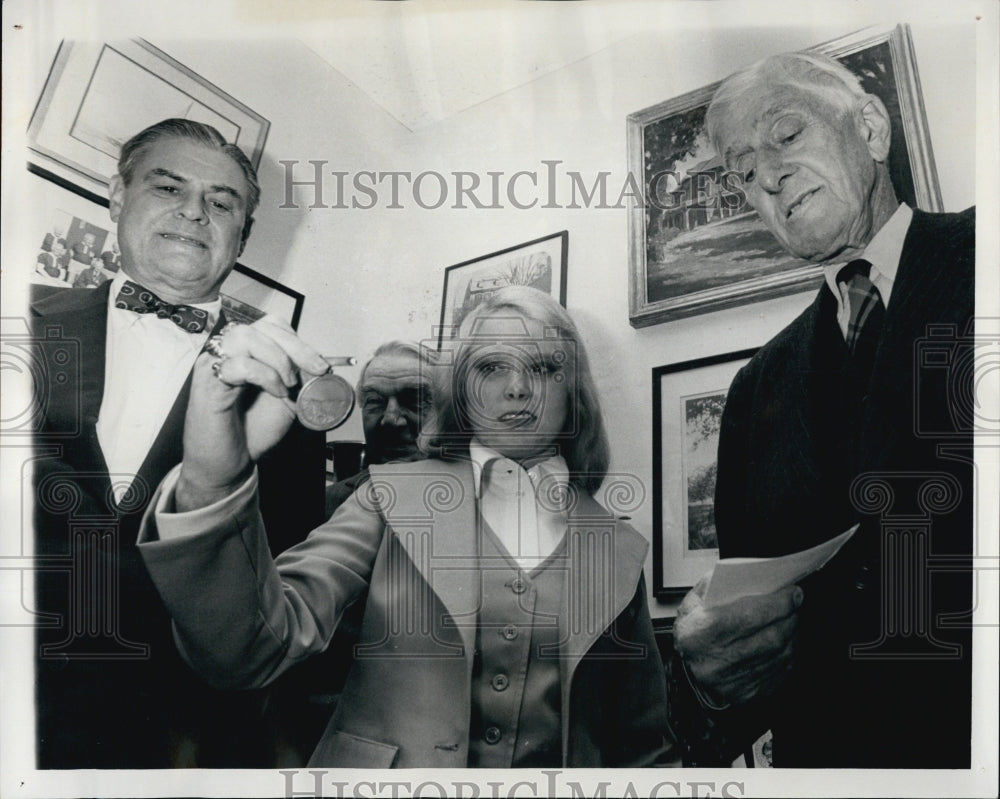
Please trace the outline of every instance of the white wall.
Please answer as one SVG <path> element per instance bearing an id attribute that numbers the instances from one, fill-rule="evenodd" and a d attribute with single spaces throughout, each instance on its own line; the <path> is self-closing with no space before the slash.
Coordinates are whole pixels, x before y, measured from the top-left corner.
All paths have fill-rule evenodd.
<path id="1" fill-rule="evenodd" d="M 563 170 L 579 170 L 587 179 L 608 170 L 614 193 L 626 176 L 626 115 L 714 81 L 757 58 L 773 52 L 812 46 L 880 20 L 827 14 L 823 21 L 801 20 L 789 27 L 710 27 L 689 16 L 687 27 L 676 26 L 670 4 L 659 4 L 635 25 L 634 34 L 583 60 L 492 99 L 436 125 L 411 133 L 298 40 L 277 38 L 243 41 L 158 37 L 153 30 L 142 32 L 150 41 L 272 121 L 261 173 L 264 194 L 254 235 L 241 260 L 307 295 L 300 332 L 328 353 L 368 357 L 380 342 L 393 338 L 428 339 L 439 316 L 444 267 L 565 228 L 569 231 L 568 307 L 581 326 L 603 399 L 613 452 L 612 470 L 633 473 L 651 487 L 651 367 L 761 345 L 806 306 L 810 296 L 796 295 L 637 330 L 628 323 L 628 229 L 625 209 L 421 209 L 404 193 L 406 209 L 278 209 L 284 193 L 279 159 L 299 159 L 304 177 L 310 159 L 328 159 L 330 169 L 422 172 L 493 171 L 542 170 L 542 159 L 559 159 Z M 973 24 L 945 24 L 926 18 L 913 23 L 913 39 L 945 208 L 958 211 L 975 202 L 975 34 Z M 39 88 L 55 48 L 37 48 L 25 70 Z M 652 534 L 652 492 L 632 520 L 644 535 Z M 331 437 L 361 439 L 360 423 L 354 419 Z M 667 614 L 670 608 L 653 603 L 653 616 Z M 883 20 L 890 24 L 906 19 L 897 15 Z M 358 370 L 343 371 L 352 381 Z"/>

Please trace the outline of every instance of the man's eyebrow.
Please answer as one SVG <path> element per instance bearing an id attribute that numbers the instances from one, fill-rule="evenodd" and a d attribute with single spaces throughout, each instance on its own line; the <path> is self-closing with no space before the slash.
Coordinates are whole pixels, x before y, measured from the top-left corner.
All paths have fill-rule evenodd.
<path id="1" fill-rule="evenodd" d="M 146 178 L 165 177 L 180 183 L 185 184 L 189 182 L 188 179 L 165 168 L 158 167 L 152 169 L 147 173 Z M 243 201 L 243 195 L 236 189 L 230 186 L 223 184 L 214 184 L 209 187 L 210 193 L 221 193 L 229 195 L 238 200 Z"/>
<path id="2" fill-rule="evenodd" d="M 150 170 L 146 175 L 146 179 L 153 177 L 167 177 L 178 182 L 183 183 L 189 182 L 182 176 L 172 172 L 164 168 L 157 167 Z"/>

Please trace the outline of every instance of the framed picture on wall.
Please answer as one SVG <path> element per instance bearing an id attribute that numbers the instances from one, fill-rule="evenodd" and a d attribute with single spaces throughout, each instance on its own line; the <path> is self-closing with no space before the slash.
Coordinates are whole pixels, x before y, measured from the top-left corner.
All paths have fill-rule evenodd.
<path id="1" fill-rule="evenodd" d="M 267 314 L 273 315 L 289 323 L 294 330 L 298 328 L 304 302 L 304 295 L 285 286 L 279 282 L 238 262 L 220 289 L 224 313 L 229 320 L 249 324 Z"/>
<path id="2" fill-rule="evenodd" d="M 143 39 L 107 42 L 62 41 L 28 128 L 31 155 L 43 165 L 95 192 L 101 192 L 115 172 L 121 145 L 137 132 L 161 120 L 173 117 L 189 119 L 213 125 L 228 141 L 239 145 L 258 168 L 270 123 L 248 107 Z"/>
<path id="3" fill-rule="evenodd" d="M 630 260 L 629 269 L 630 323 L 639 327 L 815 288 L 822 282 L 821 268 L 786 253 L 747 202 L 741 175 L 728 169 L 709 143 L 705 129 L 705 113 L 718 82 L 629 115 L 627 121 L 629 167 L 633 175 L 642 177 L 644 205 L 632 200 L 629 215 Z M 815 47 L 814 51 L 835 57 L 858 76 L 865 90 L 882 98 L 893 122 L 889 169 L 899 199 L 927 211 L 943 210 L 909 27 L 901 25 L 886 29 L 868 29 Z"/>
<path id="4" fill-rule="evenodd" d="M 736 373 L 756 352 L 756 348 L 657 367 L 652 370 L 653 453 L 653 592 L 658 599 L 680 599 L 719 558 L 714 518 L 714 497 L 718 442 L 722 415 L 729 386 Z"/>
<path id="5" fill-rule="evenodd" d="M 107 199 L 85 191 L 75 191 L 78 187 L 33 165 L 29 165 L 31 192 L 40 196 L 42 217 L 37 220 L 37 226 L 26 239 L 30 242 L 32 264 L 23 266 L 31 284 L 65 288 L 70 287 L 95 288 L 115 276 L 119 270 L 121 262 L 115 226 L 109 216 Z M 7 274 L 11 275 L 11 265 L 6 265 Z"/>
<path id="6" fill-rule="evenodd" d="M 565 307 L 568 242 L 568 230 L 553 234 L 466 261 L 446 268 L 440 322 L 439 345 L 455 336 L 462 321 L 469 312 L 499 289 L 511 285 L 525 285 L 544 291 L 556 299 Z"/>
<path id="7" fill-rule="evenodd" d="M 115 227 L 109 216 L 107 199 L 30 163 L 27 168 L 37 179 L 31 179 L 31 190 L 42 198 L 43 215 L 31 237 L 33 265 L 25 265 L 29 283 L 58 288 L 96 288 L 116 276 L 121 266 L 121 255 Z M 237 262 L 220 289 L 224 312 L 229 320 L 250 323 L 267 314 L 273 314 L 297 329 L 304 304 L 304 295 L 257 271 Z"/>

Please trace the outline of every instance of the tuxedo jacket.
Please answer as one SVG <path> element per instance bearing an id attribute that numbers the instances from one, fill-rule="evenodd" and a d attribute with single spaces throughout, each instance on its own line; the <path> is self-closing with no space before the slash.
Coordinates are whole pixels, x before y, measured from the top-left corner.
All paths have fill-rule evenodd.
<path id="1" fill-rule="evenodd" d="M 33 296 L 30 320 L 34 342 L 38 411 L 34 459 L 37 631 L 37 739 L 39 768 L 155 768 L 173 765 L 270 766 L 257 698 L 210 690 L 182 662 L 171 639 L 169 619 L 133 543 L 141 517 L 160 479 L 181 459 L 183 427 L 189 388 L 185 383 L 137 476 L 109 474 L 98 440 L 96 426 L 103 394 L 109 282 L 95 290 L 49 289 Z M 273 537 L 270 543 L 279 552 L 322 520 L 325 467 L 324 439 L 298 427 L 261 462 L 264 512 L 281 507 L 284 538 Z M 131 482 L 131 490 L 116 503 L 112 483 Z"/>
<path id="2" fill-rule="evenodd" d="M 776 766 L 968 767 L 970 754 L 971 662 L 970 618 L 973 596 L 969 555 L 972 549 L 972 323 L 974 303 L 974 208 L 960 214 L 929 214 L 916 210 L 905 240 L 869 384 L 857 377 L 837 323 L 835 299 L 825 285 L 809 308 L 759 351 L 733 380 L 722 421 L 715 511 L 721 556 L 775 556 L 806 549 L 860 523 L 857 533 L 829 564 L 804 582 L 795 665 L 787 683 L 773 701 L 748 708 L 773 729 L 773 758 Z"/>
<path id="3" fill-rule="evenodd" d="M 186 657 L 212 683 L 227 686 L 259 686 L 328 644 L 345 609 L 358 600 L 365 604 L 355 659 L 335 712 L 310 761 L 310 766 L 370 768 L 407 767 L 465 767 L 468 759 L 477 612 L 481 595 L 476 504 L 469 462 L 430 460 L 371 467 L 371 479 L 303 542 L 271 561 L 252 496 L 212 519 L 202 516 L 187 536 L 159 540 L 156 515 L 148 512 L 138 546 L 175 621 Z M 647 608 L 642 572 L 647 543 L 631 526 L 616 520 L 589 497 L 581 496 L 570 512 L 564 560 L 552 568 L 565 568 L 570 610 L 559 615 L 563 766 L 643 766 L 669 759 L 663 670 Z"/>

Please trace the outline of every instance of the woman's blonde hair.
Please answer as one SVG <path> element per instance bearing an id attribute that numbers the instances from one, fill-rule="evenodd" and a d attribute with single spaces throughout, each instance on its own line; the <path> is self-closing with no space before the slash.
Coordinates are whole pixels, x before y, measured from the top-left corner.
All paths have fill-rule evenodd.
<path id="1" fill-rule="evenodd" d="M 585 349 L 575 324 L 564 308 L 545 292 L 524 286 L 510 286 L 499 290 L 469 313 L 462 322 L 456 339 L 446 342 L 434 396 L 435 414 L 425 428 L 422 445 L 429 453 L 442 458 L 466 457 L 473 432 L 466 411 L 468 399 L 465 395 L 468 375 L 474 353 L 486 343 L 497 339 L 481 323 L 482 318 L 507 309 L 541 323 L 544 327 L 546 340 L 566 342 L 560 366 L 568 393 L 569 409 L 565 423 L 555 442 L 569 469 L 571 483 L 593 496 L 606 476 L 610 458 L 608 442 L 596 388 L 593 382 Z"/>

